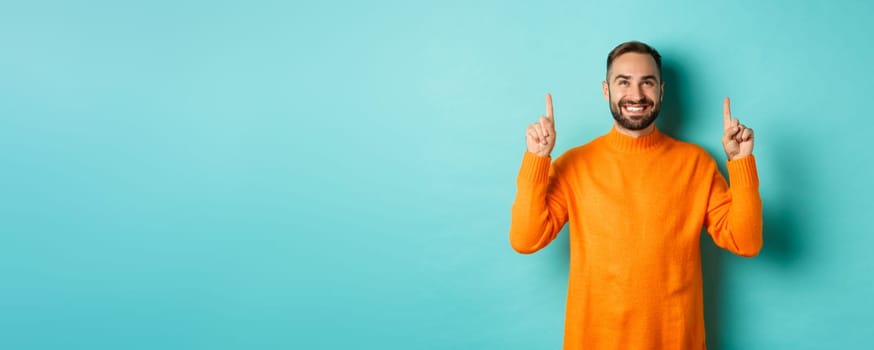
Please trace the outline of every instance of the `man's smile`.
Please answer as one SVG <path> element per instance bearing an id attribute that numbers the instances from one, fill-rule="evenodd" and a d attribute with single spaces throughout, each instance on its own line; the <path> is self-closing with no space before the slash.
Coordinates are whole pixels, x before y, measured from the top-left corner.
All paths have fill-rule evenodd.
<path id="1" fill-rule="evenodd" d="M 648 112 L 651 106 L 648 104 L 624 104 L 622 108 L 626 113 L 631 114 L 642 114 Z"/>

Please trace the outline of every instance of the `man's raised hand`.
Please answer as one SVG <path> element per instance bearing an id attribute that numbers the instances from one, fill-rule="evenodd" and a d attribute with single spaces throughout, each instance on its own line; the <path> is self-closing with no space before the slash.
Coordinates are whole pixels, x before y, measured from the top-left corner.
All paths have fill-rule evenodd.
<path id="1" fill-rule="evenodd" d="M 540 117 L 538 121 L 529 125 L 526 132 L 527 147 L 529 152 L 542 157 L 549 157 L 555 145 L 556 136 L 555 131 L 553 108 L 551 95 L 547 92 L 546 97 L 546 115 Z"/>
<path id="2" fill-rule="evenodd" d="M 724 100 L 723 111 L 724 132 L 722 141 L 728 160 L 733 160 L 742 158 L 752 154 L 754 137 L 752 129 L 748 128 L 744 125 L 739 123 L 738 119 L 732 118 L 730 108 L 730 100 L 727 96 Z"/>

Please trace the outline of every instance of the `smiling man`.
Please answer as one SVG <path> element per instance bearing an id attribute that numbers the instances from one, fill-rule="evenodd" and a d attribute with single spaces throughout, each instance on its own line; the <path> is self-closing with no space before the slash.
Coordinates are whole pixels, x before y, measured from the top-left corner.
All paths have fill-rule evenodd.
<path id="1" fill-rule="evenodd" d="M 551 94 L 546 94 L 546 114 L 526 130 L 527 147 L 517 179 L 517 194 L 512 207 L 510 242 L 515 251 L 526 254 L 536 252 L 550 243 L 566 223 L 570 223 L 570 268 L 565 320 L 564 349 L 705 349 L 705 337 L 701 263 L 699 238 L 703 226 L 717 245 L 740 256 L 756 256 L 762 247 L 762 210 L 753 147 L 753 131 L 732 118 L 728 98 L 723 103 L 723 144 L 728 161 L 730 187 L 718 170 L 715 161 L 699 146 L 674 139 L 659 131 L 654 122 L 658 117 L 664 91 L 659 52 L 644 43 L 634 41 L 620 44 L 607 57 L 607 76 L 601 87 L 615 122 L 610 131 L 586 144 L 569 150 L 553 161 L 551 155 L 556 136 Z"/>

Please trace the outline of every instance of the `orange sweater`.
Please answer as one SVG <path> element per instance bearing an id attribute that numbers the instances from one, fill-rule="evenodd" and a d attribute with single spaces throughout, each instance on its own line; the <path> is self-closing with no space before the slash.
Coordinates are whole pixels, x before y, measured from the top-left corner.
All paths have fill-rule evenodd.
<path id="1" fill-rule="evenodd" d="M 518 190 L 512 209 L 510 240 L 512 247 L 520 253 L 532 253 L 548 245 L 566 222 L 570 221 L 570 266 L 563 349 L 705 349 L 705 340 L 700 245 L 700 230 L 704 226 L 717 245 L 741 256 L 755 256 L 762 247 L 762 211 L 755 160 L 752 156 L 727 162 L 732 185 L 730 190 L 714 161 L 700 146 L 675 140 L 657 130 L 645 137 L 633 138 L 618 133 L 615 129 L 585 145 L 571 149 L 550 164 L 550 159 L 525 152 L 517 181 Z"/>

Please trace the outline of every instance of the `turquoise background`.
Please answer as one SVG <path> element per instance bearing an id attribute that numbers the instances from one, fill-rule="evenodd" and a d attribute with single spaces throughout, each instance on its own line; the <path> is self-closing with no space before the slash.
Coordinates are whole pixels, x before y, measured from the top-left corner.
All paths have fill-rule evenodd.
<path id="1" fill-rule="evenodd" d="M 606 2 L 558 1 L 308 2 L 154 1 L 6 1 L 0 11 L 0 349 L 557 349 L 561 347 L 568 268 L 567 231 L 537 255 L 517 255 L 508 243 L 509 216 L 527 125 L 543 113 L 543 93 L 554 95 L 558 142 L 554 155 L 607 132 L 612 121 L 600 91 L 606 53 L 621 41 L 639 39 L 663 52 L 667 94 L 660 125 L 673 136 L 701 144 L 724 164 L 720 142 L 722 97 L 731 95 L 734 115 L 754 129 L 765 214 L 765 245 L 760 256 L 747 260 L 715 248 L 708 235 L 703 238 L 708 343 L 711 349 L 813 349 L 866 347 L 874 338 L 872 227 L 871 99 L 874 82 L 871 4 L 861 1 Z"/>

